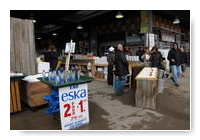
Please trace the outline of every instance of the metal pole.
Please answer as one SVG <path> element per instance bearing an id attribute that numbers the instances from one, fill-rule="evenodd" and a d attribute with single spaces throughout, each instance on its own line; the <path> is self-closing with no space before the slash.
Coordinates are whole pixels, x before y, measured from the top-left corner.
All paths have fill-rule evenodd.
<path id="1" fill-rule="evenodd" d="M 70 71 L 69 70 L 69 66 L 70 58 L 70 53 L 69 51 L 68 56 L 66 56 L 66 60 L 65 67 L 66 72 Z M 70 49 L 72 49 L 72 41 L 71 39 L 70 45 Z"/>

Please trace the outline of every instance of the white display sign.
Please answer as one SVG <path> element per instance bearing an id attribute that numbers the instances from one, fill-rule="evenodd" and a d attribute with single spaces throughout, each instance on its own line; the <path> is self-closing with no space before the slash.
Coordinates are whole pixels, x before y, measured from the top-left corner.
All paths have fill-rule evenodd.
<path id="1" fill-rule="evenodd" d="M 37 63 L 37 71 L 38 73 L 42 73 L 44 69 L 45 72 L 49 72 L 50 68 L 50 63 L 48 62 L 41 62 Z"/>
<path id="2" fill-rule="evenodd" d="M 89 118 L 88 99 L 88 85 L 86 84 L 82 84 L 80 85 L 76 85 L 60 88 L 59 89 L 59 96 L 60 110 L 60 114 L 62 130 L 71 130 L 79 127 L 85 124 L 88 124 L 89 122 Z"/>
<path id="3" fill-rule="evenodd" d="M 75 43 L 71 42 L 70 43 L 66 43 L 65 52 L 66 53 L 74 53 L 75 51 Z"/>

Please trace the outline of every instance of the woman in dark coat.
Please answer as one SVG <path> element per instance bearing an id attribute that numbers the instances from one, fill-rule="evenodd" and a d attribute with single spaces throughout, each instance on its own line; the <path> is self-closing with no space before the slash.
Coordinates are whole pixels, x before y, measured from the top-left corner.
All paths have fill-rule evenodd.
<path id="1" fill-rule="evenodd" d="M 162 59 L 162 54 L 159 52 L 157 47 L 155 45 L 152 49 L 152 51 L 150 59 L 151 67 L 158 67 L 156 68 L 161 69 L 161 64 L 163 57 Z"/>

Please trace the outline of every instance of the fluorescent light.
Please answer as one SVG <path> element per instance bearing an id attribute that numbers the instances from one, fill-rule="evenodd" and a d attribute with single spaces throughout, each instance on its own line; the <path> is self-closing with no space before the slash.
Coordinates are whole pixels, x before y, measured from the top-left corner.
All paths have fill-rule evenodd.
<path id="1" fill-rule="evenodd" d="M 175 18 L 175 21 L 174 19 L 173 24 L 179 24 L 180 22 L 181 21 L 177 18 Z"/>
<path id="2" fill-rule="evenodd" d="M 34 18 L 34 14 L 30 14 L 30 19 L 33 20 L 34 23 L 36 23 L 36 20 Z"/>
<path id="3" fill-rule="evenodd" d="M 123 18 L 124 17 L 122 13 L 120 12 L 118 12 L 115 17 L 118 18 Z"/>
<path id="4" fill-rule="evenodd" d="M 80 23 L 77 27 L 77 29 L 83 29 L 82 25 Z"/>
<path id="5" fill-rule="evenodd" d="M 36 39 L 40 40 L 43 38 L 39 37 Z"/>
<path id="6" fill-rule="evenodd" d="M 57 36 L 57 34 L 55 33 L 51 34 L 54 36 Z"/>

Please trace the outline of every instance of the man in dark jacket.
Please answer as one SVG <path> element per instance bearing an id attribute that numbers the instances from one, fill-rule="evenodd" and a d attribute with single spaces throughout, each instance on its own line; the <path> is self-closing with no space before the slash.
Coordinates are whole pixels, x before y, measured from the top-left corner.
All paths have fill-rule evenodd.
<path id="1" fill-rule="evenodd" d="M 117 91 L 116 91 L 118 95 L 122 95 L 123 91 L 124 84 L 125 84 L 127 80 L 127 76 L 129 72 L 128 71 L 128 67 L 129 65 L 127 60 L 123 51 L 123 46 L 120 44 L 118 44 L 117 51 L 115 55 L 115 70 L 116 68 L 115 74 L 118 78 L 120 85 L 120 86 Z"/>
<path id="2" fill-rule="evenodd" d="M 178 47 L 178 44 L 177 43 L 173 43 L 173 49 L 172 47 L 168 54 L 168 59 L 170 63 L 170 67 L 172 72 L 172 78 L 171 78 L 175 84 L 175 86 L 179 87 L 179 79 L 178 79 L 181 74 L 182 74 L 181 65 L 181 52 Z"/>

